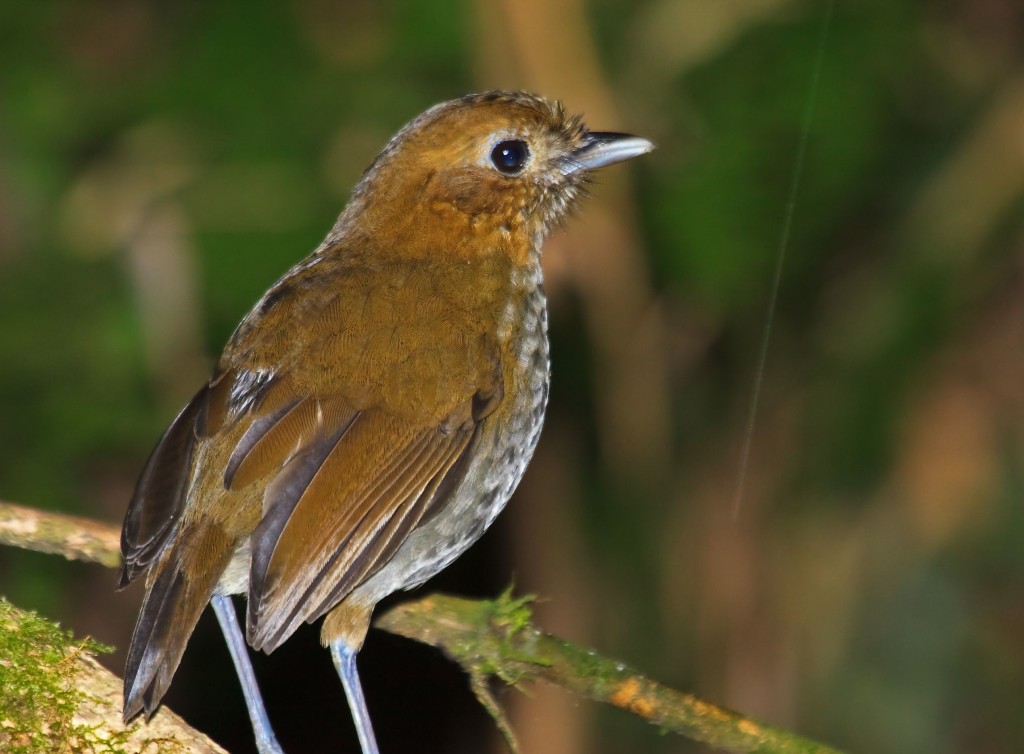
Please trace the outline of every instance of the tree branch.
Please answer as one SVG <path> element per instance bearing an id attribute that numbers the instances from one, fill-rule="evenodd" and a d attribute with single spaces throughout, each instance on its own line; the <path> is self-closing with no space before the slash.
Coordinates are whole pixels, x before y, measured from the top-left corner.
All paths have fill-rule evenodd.
<path id="1" fill-rule="evenodd" d="M 438 594 L 392 608 L 374 621 L 377 627 L 442 649 L 475 679 L 495 674 L 512 685 L 539 678 L 563 687 L 580 696 L 619 707 L 660 727 L 727 752 L 767 754 L 839 754 L 836 750 L 764 724 L 657 683 L 628 666 L 541 631 L 530 624 L 529 598 L 514 598 L 508 592 L 495 601 L 479 601 Z"/>
<path id="2" fill-rule="evenodd" d="M 0 501 L 0 543 L 48 554 L 58 554 L 68 558 L 98 563 L 116 569 L 121 564 L 118 529 L 108 524 L 65 514 L 44 511 Z"/>
<path id="3" fill-rule="evenodd" d="M 125 727 L 121 715 L 121 681 L 96 661 L 94 653 L 110 650 L 93 642 L 77 640 L 55 624 L 33 613 L 21 610 L 0 598 L 0 752 L 169 752 L 204 754 L 227 754 L 223 749 L 164 706 L 146 725 L 140 719 Z"/>
<path id="4" fill-rule="evenodd" d="M 733 754 L 840 754 L 836 750 L 764 724 L 657 683 L 632 668 L 536 629 L 530 621 L 529 598 L 513 598 L 508 592 L 494 601 L 477 601 L 437 594 L 393 608 L 375 620 L 376 627 L 440 648 L 468 672 L 474 692 L 495 718 L 514 751 L 515 741 L 498 706 L 488 691 L 486 680 L 494 675 L 513 685 L 539 678 L 563 687 L 579 695 L 624 709 L 660 727 Z M 116 567 L 120 564 L 118 530 L 111 525 L 57 513 L 47 512 L 0 502 L 0 543 Z"/>

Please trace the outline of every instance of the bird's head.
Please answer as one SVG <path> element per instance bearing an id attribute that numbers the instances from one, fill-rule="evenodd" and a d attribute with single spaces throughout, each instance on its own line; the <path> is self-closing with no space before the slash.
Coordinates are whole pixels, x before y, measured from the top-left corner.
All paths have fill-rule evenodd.
<path id="1" fill-rule="evenodd" d="M 520 236 L 533 246 L 574 208 L 594 170 L 649 152 L 654 146 L 645 139 L 625 134 L 589 131 L 578 116 L 568 116 L 560 105 L 528 93 L 492 92 L 467 96 L 434 106 L 405 126 L 389 143 L 365 173 L 335 231 L 359 225 L 364 233 L 399 235 L 395 242 L 405 246 L 420 239 L 429 244 L 444 242 L 449 248 L 475 233 Z"/>

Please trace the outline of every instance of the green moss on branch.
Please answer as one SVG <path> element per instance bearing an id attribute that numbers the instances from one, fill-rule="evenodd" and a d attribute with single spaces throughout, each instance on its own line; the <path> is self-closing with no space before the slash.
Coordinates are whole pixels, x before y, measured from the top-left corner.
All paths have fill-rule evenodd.
<path id="1" fill-rule="evenodd" d="M 836 750 L 764 724 L 657 683 L 630 667 L 535 629 L 529 619 L 527 599 L 514 599 L 507 593 L 495 601 L 473 601 L 445 595 L 433 595 L 418 601 L 399 605 L 378 618 L 374 624 L 383 629 L 440 648 L 468 671 L 477 688 L 480 675 L 497 675 L 510 684 L 538 678 L 565 687 L 580 696 L 621 707 L 666 731 L 675 732 L 723 751 L 744 754 L 839 754 Z"/>
<path id="2" fill-rule="evenodd" d="M 81 748 L 72 742 L 91 742 L 91 732 L 83 726 L 74 724 L 74 715 L 83 698 L 73 682 L 76 671 L 76 661 L 83 653 L 109 650 L 89 642 L 75 642 L 71 635 L 35 614 L 21 611 L 0 597 L 0 750 L 14 754 L 50 751 L 54 752 L 71 751 Z"/>
<path id="3" fill-rule="evenodd" d="M 127 727 L 121 721 L 121 681 L 95 661 L 95 654 L 110 651 L 96 642 L 76 639 L 57 625 L 33 613 L 21 610 L 0 597 L 0 752 L 7 754 L 182 754 L 224 754 L 223 750 L 171 712 L 161 709 L 148 725 L 138 721 Z"/>

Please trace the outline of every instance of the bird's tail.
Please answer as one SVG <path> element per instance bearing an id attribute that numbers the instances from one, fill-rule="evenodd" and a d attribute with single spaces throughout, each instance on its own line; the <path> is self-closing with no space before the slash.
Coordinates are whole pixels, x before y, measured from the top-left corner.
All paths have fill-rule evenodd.
<path id="1" fill-rule="evenodd" d="M 159 705 L 178 666 L 186 645 L 205 606 L 210 600 L 219 579 L 232 557 L 235 543 L 217 525 L 206 525 L 183 531 L 158 565 L 156 577 L 150 582 L 130 644 L 124 679 L 124 721 L 128 722 L 142 712 L 150 718 Z"/>

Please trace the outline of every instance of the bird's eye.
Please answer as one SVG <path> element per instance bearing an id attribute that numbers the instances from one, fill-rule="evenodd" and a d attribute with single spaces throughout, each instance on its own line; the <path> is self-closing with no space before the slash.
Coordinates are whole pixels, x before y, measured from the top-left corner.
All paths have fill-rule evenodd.
<path id="1" fill-rule="evenodd" d="M 490 157 L 493 164 L 499 172 L 508 175 L 515 175 L 521 171 L 529 158 L 529 149 L 525 141 L 519 140 L 507 140 L 499 143 L 493 148 Z"/>

